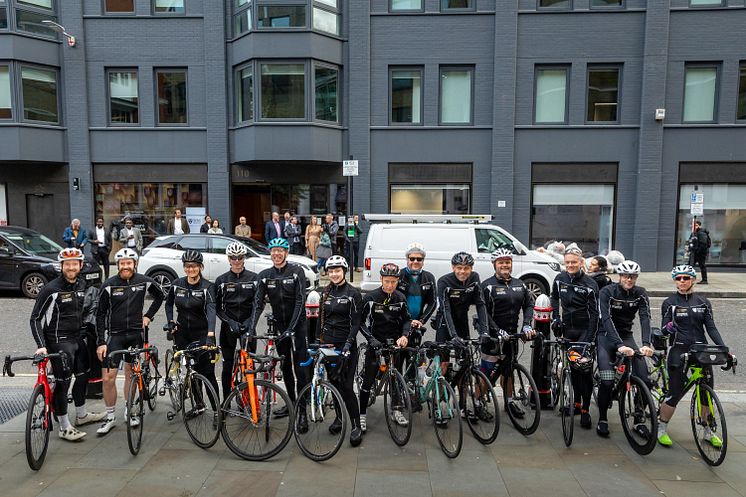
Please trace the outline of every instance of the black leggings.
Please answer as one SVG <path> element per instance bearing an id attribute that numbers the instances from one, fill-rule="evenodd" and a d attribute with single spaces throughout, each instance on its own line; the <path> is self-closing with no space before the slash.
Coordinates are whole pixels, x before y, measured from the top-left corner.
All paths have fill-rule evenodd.
<path id="1" fill-rule="evenodd" d="M 362 383 L 360 390 L 360 414 L 366 414 L 372 388 L 375 384 L 375 380 L 379 370 L 379 363 L 376 352 L 370 347 L 366 349 L 364 362 L 365 366 Z M 402 370 L 404 359 L 404 354 L 396 354 L 395 365 L 396 369 L 400 371 Z M 393 394 L 398 397 L 398 390 L 394 390 Z M 401 399 L 395 397 L 394 401 L 397 402 Z"/>
<path id="2" fill-rule="evenodd" d="M 612 391 L 614 382 L 615 372 L 614 367 L 610 364 L 616 360 L 616 347 L 609 343 L 605 336 L 599 335 L 597 339 L 598 348 L 597 352 L 600 381 L 598 393 L 599 420 L 607 420 L 607 412 L 612 399 Z M 649 386 L 649 377 L 647 365 L 643 357 L 635 356 L 632 361 L 633 373 Z M 633 336 L 623 338 L 624 345 L 637 351 L 638 347 Z"/>
<path id="3" fill-rule="evenodd" d="M 50 360 L 52 371 L 55 377 L 55 385 L 52 397 L 55 414 L 62 416 L 66 415 L 68 411 L 67 396 L 73 374 L 75 378 L 72 390 L 72 396 L 76 407 L 84 406 L 88 379 L 89 363 L 87 346 L 82 338 L 78 340 L 47 344 L 48 353 L 56 353 L 63 352 L 68 355 L 64 362 L 59 358 L 54 358 Z"/>
<path id="4" fill-rule="evenodd" d="M 223 359 L 223 366 L 221 375 L 222 393 L 224 399 L 231 393 L 231 382 L 234 365 L 235 352 L 238 344 L 238 336 L 231 331 L 227 323 L 222 323 L 220 331 L 220 340 L 219 342 Z M 256 353 L 256 340 L 249 341 L 249 350 Z"/>
<path id="5" fill-rule="evenodd" d="M 301 363 L 306 361 L 308 357 L 308 346 L 305 322 L 300 324 L 296 330 L 292 339 L 287 339 L 276 341 L 276 349 L 278 354 L 284 357 L 281 366 L 286 391 L 291 401 L 295 404 L 296 396 L 296 391 L 300 391 L 310 380 L 307 367 L 301 366 Z M 276 329 L 281 330 L 286 328 L 278 325 Z"/>
<path id="6" fill-rule="evenodd" d="M 665 400 L 665 403 L 672 407 L 676 407 L 685 394 L 686 376 L 686 372 L 683 368 L 683 362 L 680 356 L 689 350 L 689 346 L 674 346 L 669 349 L 668 355 L 667 368 L 669 377 L 668 382 L 668 395 Z M 712 366 L 703 366 L 704 372 L 708 376 L 707 384 L 714 389 L 714 382 Z"/>
<path id="7" fill-rule="evenodd" d="M 341 364 L 342 369 L 338 372 L 333 370 L 337 369 L 327 366 L 327 375 L 333 385 L 339 390 L 349 415 L 353 427 L 360 427 L 360 413 L 358 404 L 358 400 L 353 389 L 358 350 L 357 344 L 353 344 L 350 350 L 350 354 Z M 335 349 L 343 349 L 344 343 L 334 343 Z"/>
<path id="8" fill-rule="evenodd" d="M 572 367 L 570 369 L 576 407 L 579 403 L 583 411 L 588 411 L 592 396 L 593 386 L 592 367 L 582 372 Z M 563 335 L 573 342 L 579 341 L 585 332 L 585 330 L 566 330 Z"/>
<path id="9" fill-rule="evenodd" d="M 219 402 L 220 391 L 215 372 L 215 366 L 212 362 L 213 358 L 213 353 L 203 352 L 197 354 L 195 358 L 196 362 L 194 366 L 194 371 L 204 376 L 214 388 L 218 397 L 217 401 Z M 193 342 L 188 338 L 195 338 L 194 335 L 180 335 L 180 332 L 174 335 L 175 343 L 178 349 L 184 349 Z M 205 343 L 206 334 L 195 341 L 198 341 L 203 344 Z M 215 408 L 219 406 L 211 406 Z"/>

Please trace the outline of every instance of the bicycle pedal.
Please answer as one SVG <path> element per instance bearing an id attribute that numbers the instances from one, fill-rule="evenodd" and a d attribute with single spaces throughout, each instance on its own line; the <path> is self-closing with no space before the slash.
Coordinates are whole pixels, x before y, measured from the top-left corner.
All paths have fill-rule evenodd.
<path id="1" fill-rule="evenodd" d="M 165 396 L 166 394 L 166 389 L 167 388 L 163 387 L 159 390 L 158 394 L 161 396 Z"/>
<path id="2" fill-rule="evenodd" d="M 172 421 L 175 417 L 176 413 L 169 411 L 166 415 L 168 421 Z"/>

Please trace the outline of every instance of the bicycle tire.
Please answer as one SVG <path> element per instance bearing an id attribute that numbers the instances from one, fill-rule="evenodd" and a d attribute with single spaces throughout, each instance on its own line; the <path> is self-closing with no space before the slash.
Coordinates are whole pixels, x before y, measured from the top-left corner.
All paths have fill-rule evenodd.
<path id="1" fill-rule="evenodd" d="M 212 447 L 220 436 L 220 404 L 218 395 L 211 383 L 202 375 L 198 373 L 191 373 L 181 390 L 182 408 L 182 417 L 189 436 L 196 445 L 204 449 Z M 202 396 L 207 392 L 207 403 Z"/>
<path id="2" fill-rule="evenodd" d="M 332 384 L 325 380 L 321 380 L 315 386 L 313 382 L 308 384 L 299 392 L 296 402 L 294 412 L 293 432 L 298 446 L 303 454 L 310 459 L 318 462 L 329 460 L 338 452 L 342 445 L 347 432 L 347 419 L 345 405 L 340 393 Z M 299 419 L 305 415 L 308 423 L 308 431 L 302 434 L 299 429 Z M 333 419 L 340 419 L 341 426 L 338 433 L 332 433 L 329 429 L 333 423 Z M 322 438 L 326 440 L 331 439 L 330 434 L 336 438 L 328 449 L 320 449 Z M 311 396 L 312 388 L 316 389 L 312 400 Z M 336 415 L 332 417 L 325 415 L 332 412 Z"/>
<path id="3" fill-rule="evenodd" d="M 551 350 L 550 360 L 549 379 L 551 401 L 551 405 L 554 410 L 557 410 L 561 408 L 561 402 L 560 395 L 561 387 L 562 359 L 561 350 L 554 346 Z"/>
<path id="4" fill-rule="evenodd" d="M 498 436 L 500 425 L 499 407 L 498 399 L 491 382 L 478 368 L 472 367 L 462 376 L 459 385 L 459 407 L 463 407 L 467 413 L 466 418 L 468 427 L 476 439 L 484 445 L 492 444 Z M 484 420 L 480 419 L 478 412 L 483 416 Z M 477 387 L 482 384 L 482 388 Z"/>
<path id="5" fill-rule="evenodd" d="M 268 459 L 279 453 L 288 443 L 292 435 L 293 406 L 288 395 L 281 387 L 262 380 L 255 380 L 257 407 L 257 423 L 253 423 L 251 407 L 247 405 L 243 405 L 244 391 L 250 387 L 247 382 L 242 383 L 234 388 L 223 403 L 222 412 L 221 434 L 224 441 L 230 450 L 240 458 L 251 461 L 260 461 Z M 281 418 L 273 418 L 272 413 L 277 404 L 274 398 L 279 398 L 291 411 L 289 416 Z M 255 441 L 254 448 L 248 447 L 242 442 L 242 438 L 251 438 Z M 270 436 L 274 426 L 281 428 L 273 432 L 282 434 L 278 437 Z M 265 394 L 263 399 L 260 395 L 260 389 Z"/>
<path id="6" fill-rule="evenodd" d="M 166 353 L 166 357 L 165 361 L 166 367 L 166 378 L 164 381 L 164 387 L 168 392 L 171 403 L 173 413 L 175 414 L 180 412 L 182 408 L 182 392 L 183 384 L 179 374 L 172 376 L 171 372 L 173 368 L 174 356 L 173 352 L 170 348 Z M 178 369 L 182 368 L 179 364 Z"/>
<path id="7" fill-rule="evenodd" d="M 713 466 L 718 466 L 724 461 L 727 451 L 727 428 L 725 416 L 719 398 L 713 389 L 707 383 L 701 382 L 698 385 L 701 398 L 704 391 L 704 398 L 707 402 L 709 415 L 707 420 L 703 420 L 700 415 L 696 412 L 697 402 L 697 388 L 695 388 L 692 397 L 690 408 L 691 425 L 693 434 L 698 451 L 708 465 Z M 716 447 L 705 438 L 705 432 L 708 427 L 711 434 L 719 437 L 721 441 L 721 447 Z"/>
<path id="8" fill-rule="evenodd" d="M 572 443 L 574 428 L 574 392 L 571 379 L 571 371 L 567 368 L 563 368 L 561 373 L 560 394 L 560 412 L 564 444 L 569 447 Z"/>
<path id="9" fill-rule="evenodd" d="M 600 385 L 601 380 L 600 379 L 600 375 L 598 363 L 598 360 L 593 361 L 592 376 L 592 395 L 593 401 L 598 407 L 598 392 Z"/>
<path id="10" fill-rule="evenodd" d="M 650 372 L 649 377 L 649 381 L 653 388 L 649 390 L 656 404 L 656 406 L 659 410 L 661 404 L 664 402 L 668 389 L 666 378 L 666 363 L 658 364 L 653 363 L 653 367 Z"/>
<path id="11" fill-rule="evenodd" d="M 391 368 L 385 376 L 384 395 L 384 412 L 388 429 L 394 443 L 399 446 L 403 446 L 407 444 L 411 436 L 413 419 L 411 402 L 409 392 L 405 381 L 400 372 Z M 395 420 L 394 411 L 398 411 L 404 416 L 407 421 L 406 426 L 401 425 Z M 395 397 L 399 397 L 398 402 Z"/>
<path id="12" fill-rule="evenodd" d="M 368 346 L 367 343 L 361 343 L 358 348 L 357 353 L 354 381 L 354 388 L 355 394 L 359 397 L 362 385 L 365 368 L 365 357 Z"/>
<path id="13" fill-rule="evenodd" d="M 508 390 L 506 381 L 506 385 L 503 389 L 504 402 L 508 416 L 514 427 L 522 434 L 527 436 L 533 434 L 538 428 L 541 416 L 541 411 L 540 400 L 538 390 L 534 380 L 528 371 L 522 364 L 515 363 L 511 371 L 510 376 L 513 385 L 512 392 Z M 511 393 L 512 402 L 524 413 L 523 419 L 513 411 L 508 404 L 508 397 Z M 533 413 L 532 417 L 528 417 L 528 413 Z"/>
<path id="14" fill-rule="evenodd" d="M 460 453 L 463 442 L 463 429 L 455 393 L 450 384 L 441 376 L 436 379 L 431 388 L 429 400 L 430 412 L 437 440 L 444 454 L 450 458 L 456 458 Z M 456 432 L 456 440 L 452 441 L 449 435 Z M 454 423 L 457 427 L 456 431 L 450 425 Z"/>
<path id="15" fill-rule="evenodd" d="M 144 420 L 144 406 L 143 391 L 140 387 L 139 379 L 136 375 L 132 375 L 131 381 L 126 403 L 126 409 L 127 415 L 124 420 L 127 428 L 127 437 L 129 449 L 132 454 L 136 456 L 139 452 L 141 446 Z M 132 418 L 137 419 L 137 425 L 133 427 Z"/>
<path id="16" fill-rule="evenodd" d="M 624 433 L 631 447 L 640 455 L 647 455 L 653 451 L 657 442 L 658 421 L 656 405 L 648 388 L 642 380 L 635 376 L 631 376 L 629 385 L 624 388 L 626 384 L 622 384 L 618 399 L 620 419 Z"/>
<path id="17" fill-rule="evenodd" d="M 51 412 L 51 399 L 46 399 L 45 390 L 43 384 L 37 384 L 34 389 L 30 398 L 27 412 L 25 434 L 25 445 L 27 461 L 32 470 L 37 471 L 42 467 L 46 456 L 49 442 L 49 436 L 52 429 Z"/>
<path id="18" fill-rule="evenodd" d="M 160 361 L 156 354 L 151 353 L 148 363 L 143 369 L 148 369 L 148 375 L 143 374 L 144 382 L 147 377 L 146 386 L 147 394 L 147 404 L 150 411 L 154 411 L 157 404 L 158 386 L 161 376 L 158 368 Z"/>

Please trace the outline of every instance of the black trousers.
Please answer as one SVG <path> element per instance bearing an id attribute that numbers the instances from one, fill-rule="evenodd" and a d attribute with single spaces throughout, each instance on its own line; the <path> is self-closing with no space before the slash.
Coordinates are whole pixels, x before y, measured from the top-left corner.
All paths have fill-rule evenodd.
<path id="1" fill-rule="evenodd" d="M 109 279 L 109 260 L 110 250 L 105 247 L 93 247 L 92 254 L 97 263 L 102 267 L 104 271 L 105 279 Z"/>
<path id="2" fill-rule="evenodd" d="M 286 390 L 293 404 L 296 399 L 296 392 L 300 391 L 304 386 L 310 382 L 308 368 L 300 365 L 308 359 L 308 343 L 306 329 L 306 322 L 303 321 L 294 332 L 293 338 L 276 341 L 277 353 L 284 357 L 281 366 Z M 287 329 L 282 323 L 277 323 L 276 328 L 278 331 Z"/>
<path id="3" fill-rule="evenodd" d="M 231 380 L 235 364 L 234 359 L 239 337 L 237 333 L 233 333 L 227 323 L 223 322 L 220 329 L 219 343 L 223 360 L 223 366 L 221 375 L 222 393 L 223 399 L 227 398 L 231 391 Z M 256 340 L 249 341 L 249 350 L 256 353 Z"/>
<path id="4" fill-rule="evenodd" d="M 700 281 L 707 281 L 707 272 L 706 263 L 707 253 L 695 253 L 692 257 L 692 266 L 699 266 L 700 270 L 700 274 L 701 276 Z"/>

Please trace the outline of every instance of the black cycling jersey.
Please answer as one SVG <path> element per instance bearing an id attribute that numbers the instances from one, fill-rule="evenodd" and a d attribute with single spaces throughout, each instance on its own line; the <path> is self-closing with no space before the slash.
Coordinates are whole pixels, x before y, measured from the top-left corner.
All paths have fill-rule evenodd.
<path id="1" fill-rule="evenodd" d="M 342 345 L 346 342 L 354 344 L 361 322 L 362 296 L 359 290 L 345 281 L 342 285 L 329 284 L 322 292 L 320 306 L 320 315 L 321 337 L 322 342 L 338 345 Z"/>
<path id="2" fill-rule="evenodd" d="M 404 295 L 408 302 L 411 317 L 423 323 L 427 322 L 435 311 L 437 307 L 436 291 L 437 291 L 435 278 L 432 273 L 423 270 L 416 275 L 412 274 L 409 268 L 404 268 L 401 272 L 397 289 Z M 415 312 L 411 304 L 415 302 L 419 303 L 419 312 Z"/>
<path id="3" fill-rule="evenodd" d="M 82 337 L 81 332 L 84 326 L 86 314 L 94 310 L 85 306 L 86 289 L 85 281 L 80 277 L 73 283 L 68 282 L 63 276 L 59 276 L 48 283 L 42 288 L 36 300 L 30 319 L 30 324 L 33 337 L 39 348 L 45 347 L 49 344 L 77 340 Z"/>
<path id="4" fill-rule="evenodd" d="M 446 274 L 439 279 L 437 284 L 439 305 L 435 320 L 437 328 L 446 330 L 452 339 L 457 336 L 468 339 L 469 333 L 468 312 L 471 305 L 476 306 L 477 314 L 479 321 L 479 335 L 488 335 L 488 322 L 486 309 L 480 284 L 480 280 L 477 272 L 473 272 L 464 283 L 459 281 L 454 273 Z"/>
<path id="5" fill-rule="evenodd" d="M 705 330 L 716 345 L 724 345 L 723 340 L 715 324 L 711 305 L 708 299 L 696 294 L 682 294 L 677 292 L 665 300 L 662 305 L 662 329 L 672 320 L 675 326 L 674 331 L 673 345 L 689 346 L 695 343 L 706 343 Z"/>
<path id="6" fill-rule="evenodd" d="M 611 279 L 607 276 L 606 272 L 600 271 L 599 272 L 589 273 L 588 274 L 596 283 L 598 287 L 599 291 L 603 288 L 611 284 L 612 283 Z"/>
<path id="7" fill-rule="evenodd" d="M 361 331 L 367 339 L 374 338 L 382 342 L 388 339 L 397 339 L 402 336 L 408 336 L 411 325 L 411 320 L 408 310 L 406 299 L 402 293 L 396 290 L 391 294 L 386 293 L 380 287 L 364 295 L 361 322 Z"/>
<path id="8" fill-rule="evenodd" d="M 491 332 L 496 332 L 495 328 L 506 331 L 512 334 L 518 332 L 519 313 L 523 311 L 522 326 L 531 326 L 533 315 L 534 298 L 520 279 L 516 278 L 505 280 L 494 275 L 486 280 L 481 284 L 491 330 Z"/>
<path id="9" fill-rule="evenodd" d="M 186 276 L 173 281 L 166 299 L 165 311 L 168 322 L 174 321 L 173 309 L 175 305 L 179 315 L 176 320 L 178 331 L 174 333 L 174 338 L 180 346 L 196 341 L 204 339 L 210 331 L 215 332 L 216 316 L 214 285 L 202 276 L 197 284 L 189 284 Z"/>
<path id="10" fill-rule="evenodd" d="M 573 275 L 564 271 L 557 275 L 553 283 L 550 300 L 553 308 L 552 315 L 553 319 L 559 319 L 561 309 L 561 320 L 569 337 L 574 340 L 586 342 L 592 342 L 595 338 L 599 319 L 599 315 L 597 299 L 598 289 L 596 282 L 590 277 L 581 271 Z"/>
<path id="11" fill-rule="evenodd" d="M 305 294 L 306 280 L 302 267 L 292 263 L 286 263 L 282 268 L 271 267 L 261 271 L 258 276 L 259 281 L 256 288 L 251 324 L 254 331 L 263 310 L 265 294 L 268 297 L 278 332 L 295 331 L 301 328 L 305 320 Z"/>
<path id="12" fill-rule="evenodd" d="M 636 286 L 629 290 L 625 290 L 620 283 L 613 283 L 604 287 L 599 293 L 599 302 L 601 321 L 606 340 L 609 345 L 617 348 L 623 346 L 626 339 L 633 337 L 633 327 L 635 315 L 639 314 L 642 336 L 642 344 L 650 346 L 651 341 L 650 308 L 647 294 L 644 288 Z"/>
<path id="13" fill-rule="evenodd" d="M 228 323 L 231 328 L 236 328 L 240 325 L 250 328 L 258 279 L 258 275 L 251 271 L 244 269 L 239 274 L 229 270 L 215 279 L 216 309 L 217 315 L 223 322 Z"/>
<path id="14" fill-rule="evenodd" d="M 159 285 L 149 277 L 136 273 L 128 280 L 124 280 L 117 274 L 106 280 L 101 288 L 97 311 L 97 344 L 102 345 L 106 343 L 106 332 L 112 335 L 138 332 L 142 333 L 143 328 L 142 323 L 143 316 L 147 316 L 151 321 L 162 304 L 165 296 Z M 148 293 L 153 297 L 153 302 L 145 313 L 145 298 Z"/>

